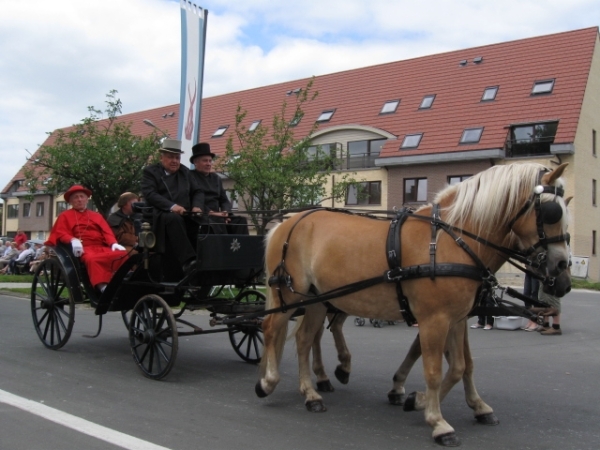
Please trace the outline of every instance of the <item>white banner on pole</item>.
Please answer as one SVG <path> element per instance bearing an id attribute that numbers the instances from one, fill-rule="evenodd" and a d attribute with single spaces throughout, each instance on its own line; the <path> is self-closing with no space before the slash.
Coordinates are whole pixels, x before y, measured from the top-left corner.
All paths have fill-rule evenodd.
<path id="1" fill-rule="evenodd" d="M 187 0 L 180 0 L 182 40 L 181 67 L 180 110 L 178 128 L 178 138 L 182 143 L 182 150 L 190 156 L 192 146 L 198 142 L 202 97 L 203 76 L 207 19 L 208 11 Z"/>

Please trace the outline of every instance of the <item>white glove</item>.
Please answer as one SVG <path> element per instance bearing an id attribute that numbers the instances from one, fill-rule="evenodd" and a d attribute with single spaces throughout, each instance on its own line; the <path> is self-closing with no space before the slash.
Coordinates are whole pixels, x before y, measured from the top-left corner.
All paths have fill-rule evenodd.
<path id="1" fill-rule="evenodd" d="M 111 247 L 112 251 L 120 250 L 124 251 L 126 250 L 125 247 L 117 243 L 113 243 Z"/>
<path id="2" fill-rule="evenodd" d="M 71 241 L 73 253 L 75 257 L 81 257 L 84 252 L 83 246 L 81 241 L 80 240 L 75 238 Z"/>

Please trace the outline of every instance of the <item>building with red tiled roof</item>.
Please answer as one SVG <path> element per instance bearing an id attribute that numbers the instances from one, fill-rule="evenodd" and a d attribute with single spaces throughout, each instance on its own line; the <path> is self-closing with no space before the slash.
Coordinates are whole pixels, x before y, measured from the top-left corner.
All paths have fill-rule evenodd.
<path id="1" fill-rule="evenodd" d="M 343 159 L 341 171 L 353 171 L 371 196 L 359 201 L 351 191 L 346 202 L 335 206 L 358 206 L 384 210 L 431 201 L 436 193 L 448 183 L 456 182 L 493 165 L 534 160 L 551 167 L 561 162 L 569 162 L 566 175 L 568 195 L 576 195 L 570 206 L 573 255 L 585 257 L 591 279 L 600 279 L 597 233 L 600 222 L 596 193 L 600 170 L 597 154 L 597 132 L 600 128 L 600 52 L 598 27 L 584 29 L 421 57 L 315 77 L 313 88 L 319 96 L 304 107 L 305 114 L 294 130 L 297 136 L 306 135 L 316 120 L 320 127 L 311 141 L 330 149 Z M 203 99 L 200 140 L 210 143 L 213 152 L 223 155 L 228 137 L 234 132 L 236 110 L 239 104 L 248 112 L 243 124 L 248 127 L 257 120 L 268 126 L 284 101 L 294 104 L 296 90 L 305 87 L 310 79 L 302 79 Z M 145 135 L 152 131 L 145 119 L 168 135 L 177 135 L 179 104 L 121 116 L 121 120 L 131 121 L 133 133 Z M 1 193 L 6 203 L 3 229 L 15 232 L 18 227 L 40 235 L 48 230 L 56 214 L 46 218 L 46 223 L 28 226 L 23 217 L 6 218 L 12 206 L 27 201 L 19 194 L 26 189 L 17 185 L 24 178 L 21 170 Z M 54 210 L 51 198 L 47 198 L 48 210 Z"/>

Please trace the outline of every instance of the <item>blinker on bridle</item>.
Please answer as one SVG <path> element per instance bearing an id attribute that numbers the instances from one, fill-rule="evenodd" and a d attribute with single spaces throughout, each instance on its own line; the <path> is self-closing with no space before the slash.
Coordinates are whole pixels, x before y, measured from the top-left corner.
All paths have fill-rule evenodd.
<path id="1" fill-rule="evenodd" d="M 558 223 L 563 217 L 563 207 L 556 201 L 541 202 L 541 194 L 552 194 L 560 197 L 564 197 L 564 189 L 556 186 L 538 185 L 534 189 L 532 196 L 523 206 L 512 220 L 508 224 L 511 229 L 517 220 L 526 213 L 533 203 L 536 216 L 536 224 L 539 241 L 523 253 L 526 257 L 534 253 L 540 246 L 547 250 L 548 244 L 565 241 L 569 242 L 570 238 L 569 233 L 548 238 L 545 234 L 544 228 L 544 224 L 551 225 Z M 538 256 L 539 263 L 543 263 L 546 258 L 546 253 L 542 252 Z"/>

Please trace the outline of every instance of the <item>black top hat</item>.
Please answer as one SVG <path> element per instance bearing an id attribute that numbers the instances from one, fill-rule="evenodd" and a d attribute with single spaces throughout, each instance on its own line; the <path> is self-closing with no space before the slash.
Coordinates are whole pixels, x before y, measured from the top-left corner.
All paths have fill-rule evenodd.
<path id="1" fill-rule="evenodd" d="M 195 157 L 210 155 L 213 159 L 216 155 L 210 151 L 210 145 L 207 143 L 200 142 L 202 143 L 198 143 L 192 147 L 192 155 L 189 162 L 193 164 Z"/>

